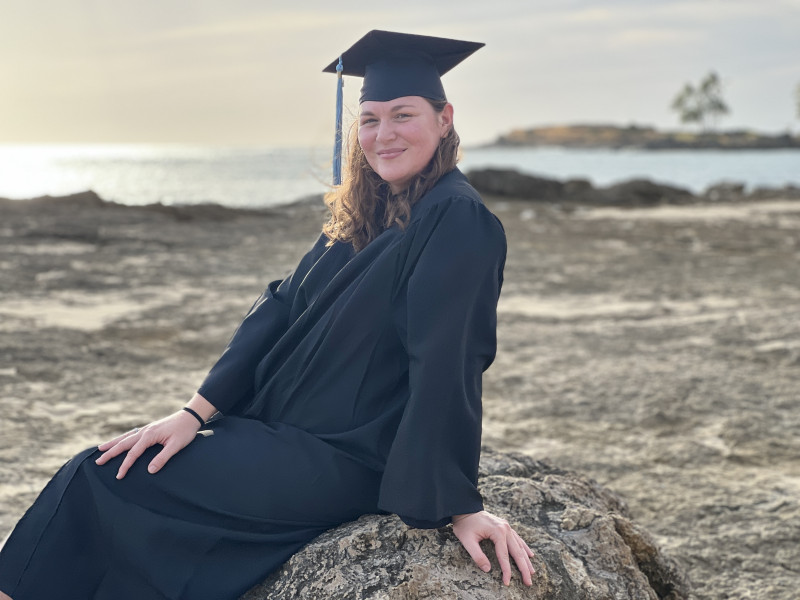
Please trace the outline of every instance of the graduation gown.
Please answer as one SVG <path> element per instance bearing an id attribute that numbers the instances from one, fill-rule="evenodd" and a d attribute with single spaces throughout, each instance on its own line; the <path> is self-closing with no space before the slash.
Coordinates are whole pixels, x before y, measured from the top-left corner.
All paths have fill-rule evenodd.
<path id="1" fill-rule="evenodd" d="M 438 527 L 449 523 L 451 516 L 483 509 L 477 483 L 481 428 L 481 378 L 496 354 L 496 312 L 506 253 L 504 229 L 457 168 L 441 178 L 435 187 L 414 205 L 407 228 L 390 227 L 357 254 L 349 243 L 328 244 L 323 234 L 287 278 L 272 282 L 253 305 L 198 391 L 225 415 L 209 424 L 155 476 L 146 473 L 146 465 L 159 448 L 150 448 L 121 482 L 114 478 L 122 456 L 99 468 L 93 462 L 98 452 L 91 448 L 76 456 L 57 473 L 16 528 L 0 556 L 0 588 L 17 600 L 50 597 L 103 600 L 112 598 L 217 600 L 238 597 L 319 533 L 366 513 L 393 512 L 413 527 Z"/>

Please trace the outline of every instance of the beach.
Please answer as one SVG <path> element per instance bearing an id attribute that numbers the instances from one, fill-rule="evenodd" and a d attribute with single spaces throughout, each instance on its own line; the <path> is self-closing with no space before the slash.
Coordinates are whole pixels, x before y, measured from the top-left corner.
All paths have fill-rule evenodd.
<path id="1" fill-rule="evenodd" d="M 800 418 L 797 408 L 800 385 L 800 201 L 771 200 L 641 208 L 606 208 L 484 197 L 506 228 L 509 249 L 498 319 L 498 355 L 484 377 L 484 443 L 494 449 L 519 451 L 589 476 L 626 498 L 634 517 L 690 575 L 697 598 L 791 599 L 800 587 Z M 246 311 L 270 281 L 284 277 L 316 239 L 326 212 L 319 199 L 258 211 L 215 207 L 119 206 L 85 193 L 70 199 L 0 202 L 0 389 L 3 409 L 0 424 L 0 536 L 5 536 L 58 467 L 75 452 L 179 409 L 192 395 Z"/>

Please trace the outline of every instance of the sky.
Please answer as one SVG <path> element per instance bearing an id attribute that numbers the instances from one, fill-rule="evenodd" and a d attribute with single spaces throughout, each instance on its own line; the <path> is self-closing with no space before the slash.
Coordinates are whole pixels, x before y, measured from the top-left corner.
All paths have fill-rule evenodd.
<path id="1" fill-rule="evenodd" d="M 800 130 L 794 91 L 800 83 L 800 0 L 491 0 L 396 0 L 392 2 L 231 0 L 0 0 L 0 143 L 182 143 L 305 146 L 332 143 L 336 77 L 320 70 L 369 30 L 382 29 L 486 42 L 486 46 L 442 79 L 455 111 L 455 124 L 465 144 L 485 143 L 512 129 L 557 124 L 635 124 L 675 130 L 682 127 L 669 104 L 686 82 L 696 84 L 711 70 L 718 72 L 731 113 L 719 122 L 722 129 L 745 128 L 772 133 Z M 345 78 L 345 103 L 352 115 L 356 110 L 360 79 Z"/>

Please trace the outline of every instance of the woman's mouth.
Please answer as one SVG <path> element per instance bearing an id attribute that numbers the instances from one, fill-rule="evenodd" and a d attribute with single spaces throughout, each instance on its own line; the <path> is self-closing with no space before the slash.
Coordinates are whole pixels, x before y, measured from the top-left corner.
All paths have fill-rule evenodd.
<path id="1" fill-rule="evenodd" d="M 391 159 L 395 158 L 399 156 L 404 152 L 404 148 L 389 148 L 391 149 L 382 150 L 377 152 L 378 157 L 382 159 Z"/>

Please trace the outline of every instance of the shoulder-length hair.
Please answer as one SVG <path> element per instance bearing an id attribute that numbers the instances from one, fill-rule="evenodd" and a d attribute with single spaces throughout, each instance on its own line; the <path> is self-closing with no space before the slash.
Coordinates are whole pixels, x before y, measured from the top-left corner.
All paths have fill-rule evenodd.
<path id="1" fill-rule="evenodd" d="M 439 178 L 455 168 L 459 158 L 458 151 L 460 140 L 452 125 L 441 140 L 430 161 L 424 169 L 413 178 L 405 190 L 398 194 L 392 194 L 389 185 L 370 166 L 358 141 L 358 122 L 351 127 L 348 141 L 347 164 L 341 185 L 326 194 L 324 200 L 331 213 L 329 220 L 323 227 L 323 233 L 329 238 L 328 247 L 336 241 L 351 243 L 356 251 L 360 251 L 383 231 L 396 223 L 404 229 L 410 217 L 412 206 L 435 185 Z M 448 102 L 428 100 L 437 113 L 442 112 Z"/>

